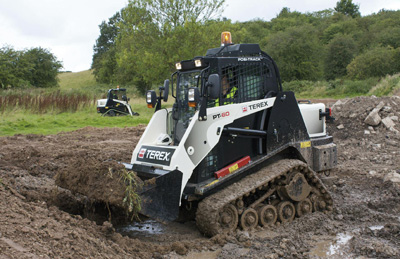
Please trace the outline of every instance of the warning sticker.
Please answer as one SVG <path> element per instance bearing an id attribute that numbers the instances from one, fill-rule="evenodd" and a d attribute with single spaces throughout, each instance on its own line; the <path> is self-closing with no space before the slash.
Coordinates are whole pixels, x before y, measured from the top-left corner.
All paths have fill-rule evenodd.
<path id="1" fill-rule="evenodd" d="M 306 148 L 311 147 L 311 141 L 307 141 L 305 142 L 301 142 L 301 148 Z"/>

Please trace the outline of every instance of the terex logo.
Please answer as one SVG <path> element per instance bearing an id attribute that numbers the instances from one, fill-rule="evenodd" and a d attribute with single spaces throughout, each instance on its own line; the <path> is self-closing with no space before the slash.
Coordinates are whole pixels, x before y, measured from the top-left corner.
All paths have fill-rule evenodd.
<path id="1" fill-rule="evenodd" d="M 170 165 L 171 158 L 175 150 L 175 149 L 164 148 L 158 147 L 142 146 L 142 147 L 138 153 L 137 159 L 140 161 L 148 162 L 153 163 L 165 165 Z"/>
<path id="2" fill-rule="evenodd" d="M 151 159 L 153 159 L 163 161 L 170 161 L 170 156 L 171 152 L 161 151 L 152 150 L 148 150 L 148 151 L 145 157 Z"/>
<path id="3" fill-rule="evenodd" d="M 145 154 L 147 149 L 143 148 L 139 151 L 138 157 L 140 158 L 144 158 L 144 154 Z"/>
<path id="4" fill-rule="evenodd" d="M 225 112 L 218 114 L 213 115 L 213 120 L 221 118 L 230 116 L 230 112 L 228 111 L 226 112 Z"/>
<path id="5" fill-rule="evenodd" d="M 263 102 L 251 105 L 249 105 L 250 110 L 253 110 L 267 106 L 268 106 L 268 101 L 263 101 Z"/>

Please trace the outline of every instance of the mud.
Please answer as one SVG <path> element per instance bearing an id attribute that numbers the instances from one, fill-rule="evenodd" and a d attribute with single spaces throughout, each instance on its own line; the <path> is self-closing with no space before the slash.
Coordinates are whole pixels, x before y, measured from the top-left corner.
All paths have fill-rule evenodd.
<path id="1" fill-rule="evenodd" d="M 143 218 L 141 223 L 120 225 L 109 219 L 109 208 L 115 214 L 117 210 L 105 205 L 102 200 L 114 200 L 115 204 L 120 203 L 122 194 L 118 191 L 112 169 L 119 169 L 113 161 L 129 162 L 132 151 L 146 126 L 125 129 L 111 128 L 98 129 L 89 127 L 72 132 L 46 136 L 36 135 L 18 135 L 0 138 L 0 258 L 80 258 L 85 257 L 108 258 L 317 258 L 325 257 L 334 258 L 400 258 L 400 189 L 398 181 L 400 170 L 400 134 L 395 131 L 400 129 L 400 97 L 384 98 L 360 97 L 341 100 L 333 105 L 333 115 L 337 120 L 328 126 L 328 132 L 333 135 L 338 146 L 338 168 L 330 172 L 330 176 L 320 175 L 334 199 L 334 210 L 331 214 L 315 213 L 296 218 L 293 222 L 267 228 L 258 228 L 253 232 L 238 231 L 229 235 L 219 235 L 208 239 L 198 232 L 194 220 L 183 223 L 173 222 L 165 226 Z M 391 130 L 382 123 L 372 127 L 364 122 L 365 118 L 381 102 L 385 103 L 378 113 L 382 119 L 390 117 L 395 125 Z M 74 178 L 65 172 L 81 172 L 86 178 Z M 103 185 L 91 184 L 100 181 L 92 177 L 95 172 L 104 180 Z M 100 218 L 91 218 L 90 215 L 100 215 Z"/>

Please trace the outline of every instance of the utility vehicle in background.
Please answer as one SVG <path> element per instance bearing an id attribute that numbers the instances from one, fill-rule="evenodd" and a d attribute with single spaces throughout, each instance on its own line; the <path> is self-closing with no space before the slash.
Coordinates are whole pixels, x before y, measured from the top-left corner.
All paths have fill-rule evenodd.
<path id="1" fill-rule="evenodd" d="M 107 95 L 107 99 L 101 99 L 97 100 L 97 112 L 102 114 L 104 116 L 115 116 L 126 115 L 135 116 L 139 115 L 138 113 L 133 111 L 129 103 L 130 98 L 127 98 L 126 93 L 126 89 L 117 87 L 116 89 L 109 89 Z"/>

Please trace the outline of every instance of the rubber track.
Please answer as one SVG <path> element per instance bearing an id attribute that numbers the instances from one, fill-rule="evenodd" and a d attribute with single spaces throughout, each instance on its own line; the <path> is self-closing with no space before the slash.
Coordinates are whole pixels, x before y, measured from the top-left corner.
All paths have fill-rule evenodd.
<path id="1" fill-rule="evenodd" d="M 259 171 L 242 179 L 238 182 L 231 185 L 216 193 L 211 195 L 200 202 L 196 214 L 196 222 L 197 226 L 201 232 L 208 236 L 213 236 L 220 233 L 220 229 L 218 221 L 219 217 L 219 213 L 224 206 L 232 202 L 234 202 L 239 198 L 250 192 L 258 187 L 266 184 L 275 178 L 288 172 L 293 168 L 300 166 L 307 168 L 314 175 L 313 178 L 318 180 L 318 181 L 322 186 L 322 188 L 326 190 L 321 181 L 313 170 L 305 163 L 299 160 L 289 159 L 283 159 L 285 160 L 280 160 L 265 167 Z M 332 204 L 332 200 L 328 192 L 325 200 L 330 200 L 329 204 Z M 310 182 L 310 185 L 314 186 L 316 185 Z"/>

